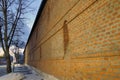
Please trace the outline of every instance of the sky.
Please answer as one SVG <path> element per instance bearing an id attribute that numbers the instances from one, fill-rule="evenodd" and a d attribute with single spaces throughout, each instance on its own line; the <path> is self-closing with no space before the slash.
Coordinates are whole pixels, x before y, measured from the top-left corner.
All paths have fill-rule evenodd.
<path id="1" fill-rule="evenodd" d="M 28 19 L 25 20 L 25 24 L 28 26 L 24 28 L 23 32 L 25 32 L 25 35 L 22 36 L 22 40 L 26 42 L 27 42 L 27 40 L 29 36 L 31 30 L 35 20 L 38 10 L 42 1 L 43 0 L 33 0 L 33 2 L 30 6 L 30 8 L 34 9 L 35 10 L 25 15 L 25 17 Z M 3 51 L 1 47 L 0 49 L 0 56 L 3 55 L 4 52 Z M 22 52 L 23 52 L 23 51 L 22 50 Z"/>
<path id="2" fill-rule="evenodd" d="M 25 21 L 26 26 L 23 31 L 25 32 L 25 35 L 22 36 L 25 43 L 26 42 L 27 42 L 29 35 L 33 26 L 34 22 L 36 18 L 36 16 L 40 7 L 42 0 L 31 0 L 29 1 L 33 1 L 30 6 L 29 8 L 33 9 L 32 10 L 32 11 L 24 15 L 25 17 L 26 18 L 27 18 Z"/>
<path id="3" fill-rule="evenodd" d="M 35 10 L 27 14 L 26 13 L 26 17 L 28 18 L 26 21 L 27 26 L 31 29 L 33 25 L 35 19 L 39 8 L 42 1 L 43 0 L 34 0 L 34 1 L 30 6 Z"/>

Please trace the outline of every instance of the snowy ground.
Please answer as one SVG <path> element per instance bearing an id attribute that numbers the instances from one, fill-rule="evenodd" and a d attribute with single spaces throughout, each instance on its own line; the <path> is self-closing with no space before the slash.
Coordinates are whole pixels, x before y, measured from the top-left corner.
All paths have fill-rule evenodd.
<path id="1" fill-rule="evenodd" d="M 1 77 L 0 76 L 0 80 L 59 80 L 57 79 L 53 76 L 47 74 L 37 70 L 34 68 L 27 65 L 16 65 L 14 71 L 14 73 L 12 73 L 5 75 Z M 1 70 L 0 68 L 1 71 L 0 72 L 4 70 L 6 69 L 4 69 L 2 70 L 3 67 L 6 67 L 4 66 L 1 68 L 0 66 Z"/>
<path id="2" fill-rule="evenodd" d="M 6 66 L 4 65 L 0 65 L 0 77 L 6 74 Z"/>
<path id="3" fill-rule="evenodd" d="M 1 77 L 0 76 L 0 80 L 23 80 L 24 79 L 24 75 L 20 73 L 11 73 L 6 75 L 5 75 Z"/>

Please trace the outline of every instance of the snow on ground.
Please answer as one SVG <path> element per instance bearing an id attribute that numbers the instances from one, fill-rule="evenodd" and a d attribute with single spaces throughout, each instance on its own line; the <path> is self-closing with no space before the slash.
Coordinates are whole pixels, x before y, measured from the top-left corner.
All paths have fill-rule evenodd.
<path id="1" fill-rule="evenodd" d="M 53 76 L 47 74 L 38 70 L 33 67 L 26 65 L 21 65 L 17 64 L 16 66 L 15 64 L 14 73 L 12 73 L 5 75 L 1 77 L 0 76 L 0 80 L 59 80 Z M 7 71 L 4 69 L 2 69 L 6 67 L 4 66 L 0 66 L 0 72 L 3 71 Z"/>
<path id="2" fill-rule="evenodd" d="M 24 77 L 24 75 L 20 73 L 11 73 L 6 75 L 5 75 L 1 77 L 0 76 L 0 80 L 22 80 Z"/>
<path id="3" fill-rule="evenodd" d="M 2 76 L 6 74 L 6 65 L 0 65 L 0 76 Z"/>

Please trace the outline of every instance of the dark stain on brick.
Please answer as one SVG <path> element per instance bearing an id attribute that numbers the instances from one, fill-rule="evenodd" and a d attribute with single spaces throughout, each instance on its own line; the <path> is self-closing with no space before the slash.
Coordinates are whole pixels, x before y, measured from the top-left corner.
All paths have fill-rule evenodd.
<path id="1" fill-rule="evenodd" d="M 41 48 L 41 44 L 39 50 L 40 54 L 39 52 L 40 56 L 40 60 L 42 56 L 42 55 L 41 51 L 42 53 Z"/>
<path id="2" fill-rule="evenodd" d="M 66 51 L 68 46 L 69 40 L 69 36 L 68 29 L 67 20 L 65 20 L 63 26 L 63 30 L 64 42 L 64 52 L 66 55 Z"/>
<path id="3" fill-rule="evenodd" d="M 105 56 L 104 60 L 108 60 L 107 56 L 106 58 Z"/>
<path id="4" fill-rule="evenodd" d="M 106 71 L 107 69 L 106 68 L 102 68 L 102 71 Z"/>

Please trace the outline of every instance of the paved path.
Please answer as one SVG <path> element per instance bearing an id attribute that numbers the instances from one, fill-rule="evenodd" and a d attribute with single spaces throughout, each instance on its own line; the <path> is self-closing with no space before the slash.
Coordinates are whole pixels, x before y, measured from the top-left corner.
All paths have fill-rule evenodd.
<path id="1" fill-rule="evenodd" d="M 0 65 L 0 77 L 6 74 L 6 65 Z"/>
<path id="2" fill-rule="evenodd" d="M 14 69 L 14 73 L 20 73 L 24 74 L 25 78 L 22 80 L 43 80 L 45 79 L 41 78 L 41 76 L 36 72 L 26 66 L 22 65 L 20 66 L 16 66 Z"/>
<path id="3" fill-rule="evenodd" d="M 14 68 L 14 72 L 16 73 L 18 73 L 16 72 L 21 73 L 25 75 L 32 74 L 32 71 L 26 66 L 18 66 Z"/>
<path id="4" fill-rule="evenodd" d="M 5 75 L 7 73 L 3 72 L 7 70 L 5 70 L 6 66 L 0 66 L 0 73 L 1 77 L 0 80 L 20 80 L 18 79 L 23 80 L 59 80 L 57 79 L 53 76 L 47 74 L 40 71 L 38 72 L 40 73 L 37 72 L 35 68 L 29 66 L 16 64 L 14 68 L 14 72 L 9 74 Z"/>

